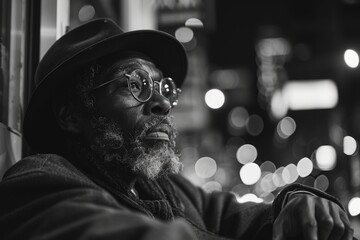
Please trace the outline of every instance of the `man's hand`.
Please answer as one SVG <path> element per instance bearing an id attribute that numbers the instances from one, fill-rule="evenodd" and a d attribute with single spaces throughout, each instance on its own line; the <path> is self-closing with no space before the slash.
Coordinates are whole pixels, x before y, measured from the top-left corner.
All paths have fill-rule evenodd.
<path id="1" fill-rule="evenodd" d="M 273 239 L 276 240 L 295 239 L 314 240 L 353 240 L 353 231 L 349 220 L 345 211 L 340 208 L 338 204 L 329 200 L 307 194 L 294 194 L 287 203 L 276 219 L 273 226 Z"/>

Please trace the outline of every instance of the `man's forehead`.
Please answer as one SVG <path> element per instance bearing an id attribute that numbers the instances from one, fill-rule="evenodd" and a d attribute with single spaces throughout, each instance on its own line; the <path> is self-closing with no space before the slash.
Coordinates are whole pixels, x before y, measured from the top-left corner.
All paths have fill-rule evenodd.
<path id="1" fill-rule="evenodd" d="M 144 69 L 146 71 L 151 75 L 154 75 L 151 77 L 156 77 L 160 76 L 161 78 L 162 74 L 161 71 L 157 68 L 156 67 L 154 63 L 150 60 L 137 57 L 128 57 L 130 58 L 125 58 L 117 60 L 114 60 L 113 62 L 106 71 L 108 73 L 111 75 L 120 75 L 128 72 L 138 68 Z"/>

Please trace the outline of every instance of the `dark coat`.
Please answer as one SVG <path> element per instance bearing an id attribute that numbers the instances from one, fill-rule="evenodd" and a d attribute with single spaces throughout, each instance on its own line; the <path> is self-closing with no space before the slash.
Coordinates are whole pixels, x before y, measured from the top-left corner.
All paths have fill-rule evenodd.
<path id="1" fill-rule="evenodd" d="M 64 158 L 57 155 L 33 155 L 20 161 L 7 171 L 0 185 L 0 239 L 4 240 L 11 239 L 52 239 L 146 239 L 228 239 L 271 239 L 272 235 L 271 231 L 274 218 L 279 212 L 285 193 L 302 187 L 294 185 L 281 193 L 272 204 L 238 203 L 234 195 L 230 193 L 220 192 L 206 193 L 180 176 L 172 176 L 166 179 L 171 187 L 172 191 L 164 190 L 164 199 L 154 199 L 143 201 L 135 199 L 121 189 L 106 187 L 106 183 L 94 179 L 78 169 L 70 162 Z M 180 202 L 177 209 L 176 204 L 169 203 L 169 194 L 174 194 Z M 163 183 L 159 184 L 155 185 L 162 191 Z M 165 215 L 157 214 L 162 211 Z"/>

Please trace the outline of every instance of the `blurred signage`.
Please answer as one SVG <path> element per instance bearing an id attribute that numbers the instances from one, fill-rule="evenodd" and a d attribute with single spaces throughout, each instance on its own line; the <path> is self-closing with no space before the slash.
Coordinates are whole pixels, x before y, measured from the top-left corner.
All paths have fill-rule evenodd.
<path id="1" fill-rule="evenodd" d="M 213 29 L 216 23 L 214 19 L 215 15 L 215 0 L 205 0 L 207 1 L 199 0 L 162 0 L 160 1 L 155 1 L 156 7 L 158 11 L 158 25 L 162 26 L 183 25 L 188 19 L 195 18 L 205 22 L 206 27 L 207 31 Z"/>
<path id="2" fill-rule="evenodd" d="M 197 8 L 202 7 L 203 3 L 203 0 L 157 0 L 159 1 L 155 1 L 155 2 L 160 10 L 180 10 L 184 9 Z"/>

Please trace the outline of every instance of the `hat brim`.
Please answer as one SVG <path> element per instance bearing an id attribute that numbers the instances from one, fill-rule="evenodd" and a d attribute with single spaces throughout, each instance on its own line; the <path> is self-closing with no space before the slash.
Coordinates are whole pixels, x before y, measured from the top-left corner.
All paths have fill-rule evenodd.
<path id="1" fill-rule="evenodd" d="M 62 134 L 54 118 L 51 105 L 51 99 L 55 92 L 60 89 L 64 89 L 64 86 L 71 86 L 77 80 L 68 76 L 74 69 L 87 64 L 99 58 L 122 51 L 133 51 L 142 53 L 150 57 L 157 67 L 163 72 L 164 76 L 171 76 L 180 88 L 187 74 L 187 57 L 183 46 L 172 36 L 166 33 L 152 30 L 138 30 L 124 33 L 113 36 L 84 49 L 65 60 L 53 70 L 43 78 L 33 93 L 26 110 L 23 125 L 23 133 L 27 142 L 32 149 L 38 152 L 44 152 L 55 151 L 58 143 L 57 137 Z"/>

